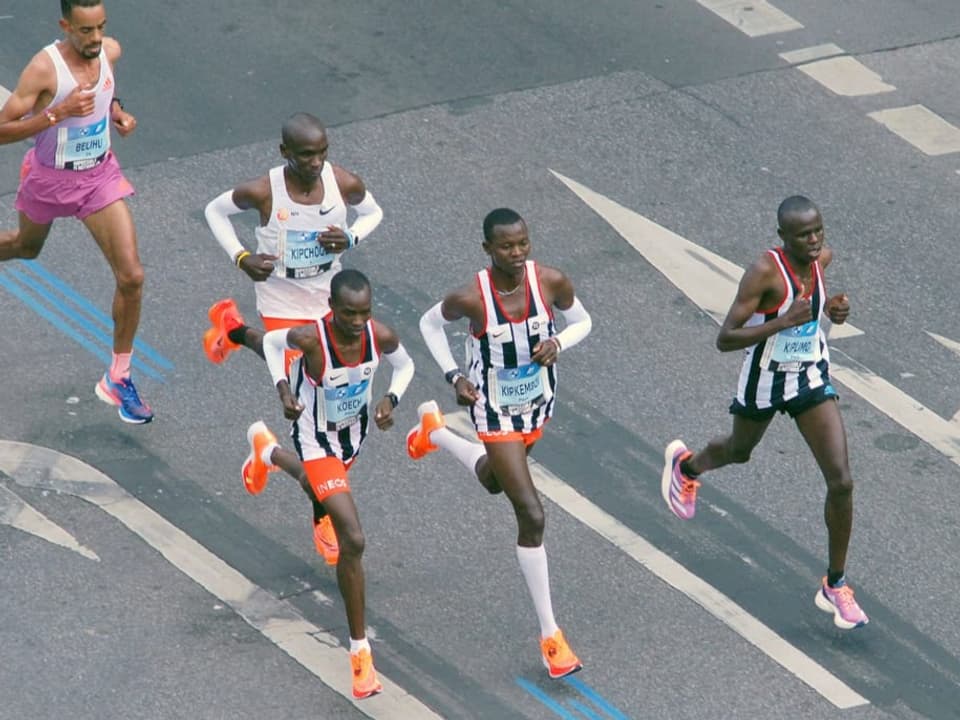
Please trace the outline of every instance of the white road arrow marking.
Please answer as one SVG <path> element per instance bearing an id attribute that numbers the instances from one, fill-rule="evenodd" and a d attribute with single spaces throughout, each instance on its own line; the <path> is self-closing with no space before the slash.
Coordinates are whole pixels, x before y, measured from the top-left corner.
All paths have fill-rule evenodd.
<path id="1" fill-rule="evenodd" d="M 77 553 L 89 559 L 99 561 L 99 557 L 91 550 L 80 544 L 73 535 L 30 505 L 11 490 L 0 484 L 0 524 L 5 524 Z"/>
<path id="2" fill-rule="evenodd" d="M 332 689 L 352 701 L 352 683 L 347 653 L 336 637 L 309 622 L 287 601 L 279 599 L 254 583 L 160 515 L 128 493 L 109 477 L 75 458 L 44 448 L 27 444 L 0 440 L 0 469 L 20 485 L 63 492 L 87 501 L 118 520 L 157 551 L 169 562 L 235 611 L 239 616 Z M 440 716 L 378 672 L 385 692 L 354 705 L 365 716 L 379 720 L 440 720 Z"/>
<path id="3" fill-rule="evenodd" d="M 722 323 L 735 297 L 739 282 L 744 271 L 741 267 L 570 179 L 551 170 L 553 174 L 612 227 L 649 262 L 718 324 Z M 830 336 L 833 340 L 860 335 L 864 333 L 849 323 L 831 326 Z"/>
<path id="4" fill-rule="evenodd" d="M 736 286 L 743 271 L 740 267 L 689 241 L 635 212 L 558 173 L 550 171 L 622 236 L 689 298 L 720 324 L 735 295 Z M 960 466 L 960 424 L 944 419 L 846 354 L 836 349 L 831 342 L 831 377 L 861 397 L 891 419 L 939 451 L 954 463 Z M 846 323 L 832 326 L 830 340 L 862 334 L 859 330 Z"/>

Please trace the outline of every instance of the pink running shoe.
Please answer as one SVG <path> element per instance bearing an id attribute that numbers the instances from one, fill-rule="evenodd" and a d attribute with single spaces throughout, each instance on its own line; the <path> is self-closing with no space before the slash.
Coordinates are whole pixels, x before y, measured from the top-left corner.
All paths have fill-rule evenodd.
<path id="1" fill-rule="evenodd" d="M 834 624 L 841 629 L 852 629 L 862 627 L 868 623 L 869 619 L 855 600 L 853 590 L 842 578 L 839 585 L 835 587 L 828 586 L 826 577 L 824 577 L 815 598 L 815 604 L 821 611 L 834 613 Z"/>
<path id="2" fill-rule="evenodd" d="M 666 447 L 664 456 L 665 460 L 661 481 L 661 487 L 663 499 L 674 514 L 681 519 L 689 520 L 695 516 L 697 490 L 700 486 L 699 482 L 686 476 L 681 472 L 680 464 L 693 455 L 681 440 L 675 440 Z"/>

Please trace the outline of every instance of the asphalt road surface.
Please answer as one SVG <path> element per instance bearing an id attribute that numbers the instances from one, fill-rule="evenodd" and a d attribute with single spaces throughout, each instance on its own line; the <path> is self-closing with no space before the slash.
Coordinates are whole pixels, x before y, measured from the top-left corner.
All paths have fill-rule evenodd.
<path id="1" fill-rule="evenodd" d="M 960 717 L 960 608 L 957 572 L 960 441 L 955 256 L 960 104 L 953 90 L 960 64 L 960 17 L 949 0 L 774 0 L 774 4 L 705 1 L 350 2 L 125 3 L 109 0 L 109 29 L 124 45 L 117 88 L 140 128 L 115 149 L 138 194 L 131 200 L 147 277 L 135 378 L 157 415 L 150 426 L 128 427 L 91 392 L 108 356 L 112 276 L 78 222 L 58 221 L 39 260 L 0 267 L 3 381 L 0 394 L 0 719 L 61 718 L 603 718 L 843 718 L 866 720 Z M 296 485 L 279 474 L 257 499 L 245 494 L 239 478 L 247 425 L 260 417 L 282 435 L 283 417 L 263 364 L 252 353 L 237 352 L 221 367 L 207 363 L 200 343 L 209 304 L 228 294 L 254 319 L 253 290 L 206 229 L 201 209 L 214 195 L 279 163 L 279 123 L 299 109 L 328 122 L 332 160 L 360 174 L 385 210 L 384 224 L 346 262 L 370 275 L 377 316 L 398 331 L 418 366 L 392 432 L 374 432 L 351 475 L 367 539 L 368 622 L 378 669 L 391 683 L 384 695 L 358 704 L 347 698 L 347 629 L 334 574 L 312 550 L 309 507 Z M 562 356 L 557 416 L 533 453 L 547 513 L 546 543 L 557 618 L 586 667 L 572 681 L 549 681 L 539 661 L 536 618 L 515 561 L 513 514 L 503 497 L 490 498 L 448 454 L 409 461 L 403 443 L 419 403 L 432 397 L 454 414 L 453 397 L 417 333 L 419 314 L 486 263 L 480 247 L 483 214 L 505 204 L 528 218 L 537 260 L 566 270 L 595 323 L 589 339 Z M 743 267 L 776 241 L 775 208 L 795 192 L 820 204 L 836 259 L 827 274 L 830 291 L 849 293 L 856 333 L 831 339 L 857 491 L 848 574 L 871 623 L 855 633 L 837 630 L 812 602 L 826 559 L 822 479 L 789 419 L 777 418 L 749 464 L 706 476 L 696 519 L 684 524 L 666 509 L 658 492 L 663 447 L 676 436 L 697 447 L 724 431 L 741 355 L 717 353 L 711 301 L 725 308 L 733 265 Z M 57 3 L 0 0 L 0 85 L 11 88 L 31 54 L 59 36 Z M 10 227 L 23 143 L 0 147 L 0 221 Z M 249 244 L 255 218 L 238 219 Z"/>

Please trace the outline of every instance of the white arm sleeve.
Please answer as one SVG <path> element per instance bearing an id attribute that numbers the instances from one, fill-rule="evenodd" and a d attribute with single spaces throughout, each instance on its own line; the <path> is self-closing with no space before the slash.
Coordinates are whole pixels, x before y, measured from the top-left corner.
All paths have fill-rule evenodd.
<path id="1" fill-rule="evenodd" d="M 204 211 L 206 220 L 213 234 L 226 253 L 234 260 L 245 248 L 237 237 L 236 232 L 228 216 L 244 212 L 233 202 L 233 190 L 228 190 L 207 204 Z"/>
<path id="2" fill-rule="evenodd" d="M 367 237 L 380 223 L 383 218 L 383 211 L 369 191 L 365 193 L 360 203 L 351 206 L 357 214 L 357 218 L 348 229 L 353 236 L 352 246 Z"/>
<path id="3" fill-rule="evenodd" d="M 565 310 L 558 310 L 566 323 L 566 328 L 552 338 L 559 342 L 558 350 L 565 350 L 572 347 L 584 339 L 589 333 L 592 327 L 592 319 L 578 299 L 574 297 L 572 306 Z"/>
<path id="4" fill-rule="evenodd" d="M 458 369 L 458 364 L 454 359 L 443 326 L 449 322 L 443 317 L 441 307 L 443 303 L 437 303 L 421 317 L 419 325 L 421 333 L 432 355 L 444 373 Z"/>
<path id="5" fill-rule="evenodd" d="M 388 361 L 392 368 L 391 382 L 387 392 L 395 394 L 398 400 L 402 398 L 414 375 L 414 362 L 401 343 L 396 350 L 391 353 L 386 353 L 382 356 Z"/>
<path id="6" fill-rule="evenodd" d="M 287 341 L 288 329 L 278 329 L 265 334 L 262 339 L 262 346 L 267 366 L 273 380 L 274 386 L 282 380 L 287 379 L 285 364 L 285 350 L 292 349 Z"/>

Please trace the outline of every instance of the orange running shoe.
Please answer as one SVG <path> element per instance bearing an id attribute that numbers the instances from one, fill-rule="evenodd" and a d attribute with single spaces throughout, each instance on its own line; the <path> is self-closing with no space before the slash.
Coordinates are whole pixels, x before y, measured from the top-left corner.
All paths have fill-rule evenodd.
<path id="1" fill-rule="evenodd" d="M 356 653 L 351 653 L 350 658 L 353 677 L 353 694 L 356 699 L 364 699 L 372 696 L 382 691 L 382 686 L 378 679 L 373 665 L 371 652 L 367 649 L 362 649 Z"/>
<path id="2" fill-rule="evenodd" d="M 436 402 L 431 400 L 423 403 L 417 408 L 420 419 L 419 425 L 410 430 L 407 436 L 407 451 L 411 458 L 417 460 L 439 448 L 430 441 L 430 433 L 445 426 L 445 419 Z"/>
<path id="3" fill-rule="evenodd" d="M 228 336 L 229 332 L 245 324 L 244 320 L 232 298 L 227 298 L 216 302 L 208 309 L 208 316 L 212 325 L 204 334 L 203 344 L 205 353 L 210 361 L 215 364 L 221 364 L 229 354 L 241 346 L 231 341 Z"/>
<path id="4" fill-rule="evenodd" d="M 541 641 L 542 660 L 551 678 L 556 679 L 575 673 L 582 668 L 582 663 L 572 651 L 564 638 L 562 631 L 558 629 L 554 635 Z"/>
<path id="5" fill-rule="evenodd" d="M 318 554 L 324 557 L 326 564 L 331 565 L 337 565 L 339 557 L 339 547 L 338 542 L 332 522 L 328 514 L 314 524 L 314 533 L 313 535 L 316 549 Z"/>
<path id="6" fill-rule="evenodd" d="M 251 450 L 242 467 L 242 477 L 245 489 L 252 495 L 259 495 L 267 485 L 268 473 L 276 469 L 273 465 L 265 465 L 261 458 L 264 449 L 270 445 L 277 443 L 276 437 L 262 421 L 257 421 L 248 428 L 247 437 Z"/>

